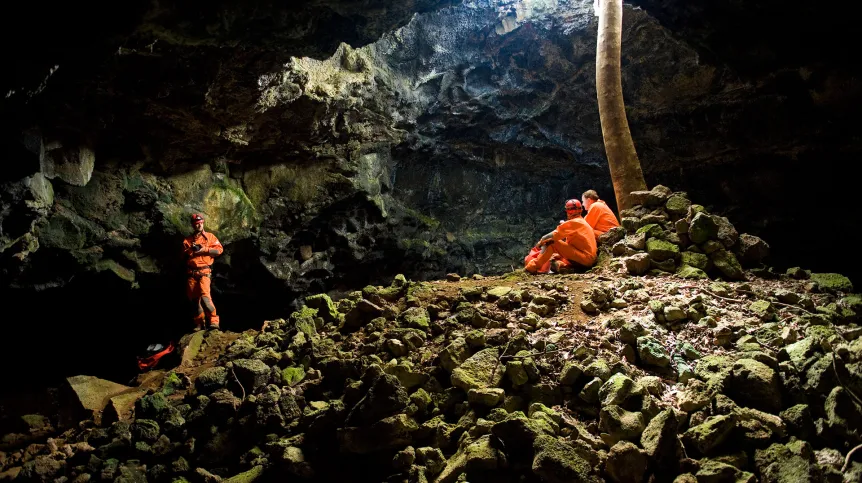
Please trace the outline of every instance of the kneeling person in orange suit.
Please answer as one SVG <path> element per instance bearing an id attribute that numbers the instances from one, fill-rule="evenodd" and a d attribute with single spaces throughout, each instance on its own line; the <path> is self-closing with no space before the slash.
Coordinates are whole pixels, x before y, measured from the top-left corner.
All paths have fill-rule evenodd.
<path id="1" fill-rule="evenodd" d="M 542 266 L 550 260 L 552 269 L 556 272 L 560 272 L 562 268 L 589 268 L 595 263 L 597 252 L 597 245 L 593 230 L 582 217 L 582 206 L 578 200 L 572 199 L 567 201 L 565 207 L 568 220 L 561 223 L 556 230 L 542 237 L 536 246 L 542 246 L 542 253 L 526 265 L 525 270 L 532 273 L 538 272 Z"/>
<path id="2" fill-rule="evenodd" d="M 604 201 L 600 200 L 595 190 L 587 190 L 582 196 L 583 205 L 588 211 L 585 220 L 592 228 L 596 238 L 597 238 L 611 229 L 620 226 L 619 222 L 614 214 Z"/>
<path id="3" fill-rule="evenodd" d="M 194 214 L 191 219 L 194 230 L 192 235 L 184 239 L 183 244 L 184 253 L 187 258 L 187 295 L 189 299 L 195 306 L 195 313 L 194 322 L 196 331 L 204 328 L 205 321 L 208 317 L 210 329 L 218 329 L 220 320 L 213 303 L 210 291 L 211 286 L 212 266 L 214 259 L 223 253 L 223 247 L 217 238 L 211 233 L 205 232 L 203 215 Z"/>

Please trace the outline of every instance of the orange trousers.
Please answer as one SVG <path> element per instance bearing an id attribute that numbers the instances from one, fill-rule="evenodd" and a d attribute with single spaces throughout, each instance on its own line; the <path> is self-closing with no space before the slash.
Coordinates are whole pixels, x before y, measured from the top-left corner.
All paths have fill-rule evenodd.
<path id="1" fill-rule="evenodd" d="M 187 280 L 187 295 L 190 301 L 195 304 L 196 314 L 194 318 L 194 322 L 196 326 L 203 326 L 207 318 L 211 327 L 218 327 L 220 321 L 213 303 L 210 290 L 211 286 L 211 273 L 206 273 L 195 276 L 191 274 Z M 203 301 L 204 297 L 207 301 Z"/>
<path id="2" fill-rule="evenodd" d="M 536 272 L 544 265 L 549 262 L 554 255 L 558 254 L 562 259 L 572 261 L 585 267 L 589 267 L 593 265 L 595 261 L 595 257 L 590 253 L 584 250 L 581 250 L 570 245 L 563 241 L 557 241 L 546 246 L 544 252 L 528 263 L 526 270 L 532 272 Z"/>

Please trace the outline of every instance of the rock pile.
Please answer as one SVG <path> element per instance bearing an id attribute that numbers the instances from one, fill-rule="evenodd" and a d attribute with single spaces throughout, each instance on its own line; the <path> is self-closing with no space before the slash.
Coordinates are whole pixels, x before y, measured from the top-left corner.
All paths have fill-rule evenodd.
<path id="1" fill-rule="evenodd" d="M 747 234 L 739 234 L 727 218 L 709 214 L 702 205 L 693 204 L 683 192 L 674 192 L 660 184 L 651 190 L 630 193 L 635 206 L 620 213 L 622 227 L 605 234 L 601 240 L 603 244 L 612 246 L 612 255 L 622 258 L 618 265 L 632 275 L 641 275 L 651 271 L 674 273 L 686 279 L 702 279 L 710 276 L 720 276 L 729 280 L 744 280 L 743 268 L 755 267 L 769 255 L 769 245 L 758 237 Z"/>
<path id="2" fill-rule="evenodd" d="M 634 276 L 607 268 L 586 275 L 489 277 L 416 284 L 399 275 L 388 287 L 368 286 L 334 302 L 325 293 L 307 298 L 301 310 L 236 337 L 215 363 L 199 360 L 185 377 L 173 377 L 136 400 L 133 418 L 97 424 L 89 420 L 42 442 L 4 446 L 0 456 L 0 480 L 86 483 L 90 481 L 244 483 L 258 480 L 435 482 L 492 481 L 736 482 L 859 481 L 862 475 L 862 455 L 844 460 L 862 440 L 862 328 L 858 325 L 862 302 L 847 279 L 835 274 L 813 274 L 800 269 L 768 279 L 740 275 L 745 281 L 686 280 L 673 274 L 688 268 L 725 275 L 717 261 L 759 259 L 713 217 L 656 188 L 625 220 L 627 236 L 618 229 L 611 245 L 623 261 L 645 255 L 654 275 Z M 44 435 L 51 423 L 34 416 L 25 421 Z M 667 228 L 686 224 L 686 234 Z M 722 245 L 707 253 L 709 242 Z"/>

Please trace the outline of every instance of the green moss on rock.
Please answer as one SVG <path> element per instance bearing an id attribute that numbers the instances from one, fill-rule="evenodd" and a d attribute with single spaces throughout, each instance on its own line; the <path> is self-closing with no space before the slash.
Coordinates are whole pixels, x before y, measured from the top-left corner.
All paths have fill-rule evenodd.
<path id="1" fill-rule="evenodd" d="M 831 292 L 853 292 L 853 285 L 847 277 L 836 273 L 812 273 L 810 278 L 823 290 Z"/>
<path id="2" fill-rule="evenodd" d="M 709 276 L 701 269 L 688 265 L 682 264 L 675 274 L 678 276 L 685 279 L 705 279 Z"/>
<path id="3" fill-rule="evenodd" d="M 499 354 L 497 348 L 489 348 L 478 352 L 469 358 L 452 372 L 451 381 L 453 385 L 467 391 L 471 389 L 478 389 L 490 387 L 496 387 L 501 381 L 503 377 L 503 368 L 499 361 Z"/>
<path id="4" fill-rule="evenodd" d="M 711 267 L 711 262 L 707 255 L 690 251 L 686 251 L 681 253 L 681 263 L 707 272 Z"/>
<path id="5" fill-rule="evenodd" d="M 715 251 L 709 256 L 716 268 L 726 277 L 731 280 L 744 280 L 745 278 L 743 270 L 735 256 L 730 252 L 721 248 L 720 250 Z"/>
<path id="6" fill-rule="evenodd" d="M 704 212 L 700 212 L 693 216 L 690 226 L 688 234 L 691 241 L 696 244 L 704 243 L 708 240 L 713 239 L 718 235 L 718 227 L 713 218 Z"/>
<path id="7" fill-rule="evenodd" d="M 665 205 L 666 210 L 673 215 L 682 216 L 686 215 L 691 205 L 691 201 L 686 198 L 682 196 L 677 194 L 678 195 L 672 195 L 668 200 Z"/>
<path id="8" fill-rule="evenodd" d="M 303 380 L 305 376 L 305 371 L 303 367 L 289 367 L 282 370 L 281 374 L 282 380 L 284 384 L 290 386 L 294 386 Z"/>
<path id="9" fill-rule="evenodd" d="M 666 241 L 655 238 L 651 238 L 647 241 L 646 248 L 647 246 L 647 251 L 651 259 L 657 261 L 662 261 L 674 259 L 679 255 L 679 247 L 676 245 Z"/>
<path id="10" fill-rule="evenodd" d="M 335 305 L 331 299 L 327 294 L 317 294 L 306 297 L 305 304 L 306 306 L 316 311 L 315 315 L 318 315 L 323 318 L 325 322 L 336 322 L 338 319 L 338 312 Z"/>
<path id="11" fill-rule="evenodd" d="M 636 234 L 646 234 L 647 237 L 661 237 L 662 233 L 663 233 L 661 228 L 658 224 L 652 223 L 643 226 L 639 228 L 636 232 Z"/>

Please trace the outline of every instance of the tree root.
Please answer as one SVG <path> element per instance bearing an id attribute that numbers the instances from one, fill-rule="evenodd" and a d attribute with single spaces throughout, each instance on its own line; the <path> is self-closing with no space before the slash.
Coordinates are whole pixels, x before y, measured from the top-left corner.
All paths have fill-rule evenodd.
<path id="1" fill-rule="evenodd" d="M 233 376 L 236 381 L 240 387 L 242 391 L 243 396 L 242 397 L 242 402 L 244 402 L 246 398 L 246 392 L 243 385 L 241 383 L 236 375 L 234 371 L 233 365 L 231 364 L 230 368 Z"/>
<path id="2" fill-rule="evenodd" d="M 849 451 L 845 458 L 845 460 L 844 464 L 841 469 L 842 473 L 846 472 L 850 464 L 851 459 L 853 454 L 862 447 L 862 444 L 860 444 L 855 447 Z"/>

